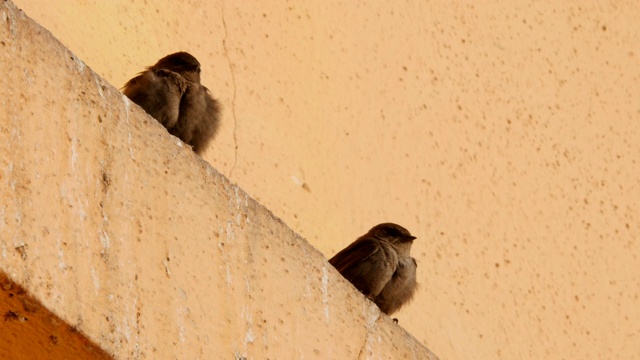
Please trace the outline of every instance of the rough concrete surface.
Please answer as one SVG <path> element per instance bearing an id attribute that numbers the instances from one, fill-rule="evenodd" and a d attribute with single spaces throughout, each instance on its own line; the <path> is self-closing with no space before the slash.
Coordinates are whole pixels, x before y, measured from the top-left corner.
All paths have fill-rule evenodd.
<path id="1" fill-rule="evenodd" d="M 224 105 L 221 131 L 203 158 L 329 257 L 379 222 L 398 222 L 419 237 L 412 250 L 417 259 L 420 288 L 415 299 L 397 314 L 401 325 L 442 359 L 590 359 L 635 358 L 640 351 L 640 286 L 636 276 L 640 265 L 640 47 L 640 1 L 516 1 L 430 0 L 413 2 L 312 0 L 288 1 L 245 1 L 15 0 L 16 4 L 47 29 L 107 81 L 117 87 L 162 56 L 180 50 L 190 51 L 202 64 L 202 81 Z"/>
<path id="2" fill-rule="evenodd" d="M 396 358 L 419 359 L 435 358 L 424 346 L 365 299 L 330 266 L 323 255 L 235 185 L 230 182 L 93 71 L 87 65 L 10 2 L 0 4 L 0 60 L 3 82 L 0 92 L 0 235 L 0 270 L 3 274 L 2 311 L 5 315 L 3 329 L 12 335 L 0 339 L 0 353 L 11 358 L 41 358 L 41 352 L 56 352 L 59 358 L 77 358 L 77 346 L 60 346 L 75 341 L 97 344 L 96 358 L 112 356 L 118 359 L 175 359 Z M 39 316 L 24 315 L 14 300 L 16 286 L 41 308 Z M 47 322 L 54 318 L 67 324 L 68 330 L 57 330 L 58 342 L 46 343 Z M 25 331 L 27 325 L 39 331 Z M 40 350 L 24 354 L 25 349 Z"/>

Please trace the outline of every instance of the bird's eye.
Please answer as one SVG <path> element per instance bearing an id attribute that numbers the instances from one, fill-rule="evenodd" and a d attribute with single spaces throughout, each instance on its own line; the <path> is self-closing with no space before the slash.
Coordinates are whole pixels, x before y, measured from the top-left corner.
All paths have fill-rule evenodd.
<path id="1" fill-rule="evenodd" d="M 387 228 L 387 236 L 392 237 L 400 237 L 401 235 L 401 234 L 398 230 L 393 228 L 389 228 L 388 230 Z"/>

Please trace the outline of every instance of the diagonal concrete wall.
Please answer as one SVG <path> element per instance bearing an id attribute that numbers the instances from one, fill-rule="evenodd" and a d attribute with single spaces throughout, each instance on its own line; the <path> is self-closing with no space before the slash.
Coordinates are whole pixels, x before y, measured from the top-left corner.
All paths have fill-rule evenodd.
<path id="1" fill-rule="evenodd" d="M 6 275 L 5 284 L 18 284 L 42 306 L 84 336 L 114 358 L 168 359 L 279 358 L 396 358 L 424 359 L 436 357 L 365 299 L 328 264 L 324 256 L 269 212 L 191 151 L 92 70 L 9 1 L 0 4 L 0 58 L 3 85 L 0 89 L 0 216 L 0 271 Z M 37 348 L 42 345 L 34 336 L 20 336 L 21 346 L 0 339 L 0 354 L 29 358 L 23 354 L 12 353 L 12 348 Z M 2 312 L 24 317 L 24 309 L 4 300 Z"/>

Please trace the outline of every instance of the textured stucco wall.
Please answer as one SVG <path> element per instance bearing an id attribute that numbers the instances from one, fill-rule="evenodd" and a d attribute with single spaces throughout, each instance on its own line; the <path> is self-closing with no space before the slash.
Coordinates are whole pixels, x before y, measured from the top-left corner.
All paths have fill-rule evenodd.
<path id="1" fill-rule="evenodd" d="M 330 1 L 263 2 L 205 1 L 55 1 L 19 0 L 15 1 L 111 83 L 117 87 L 145 66 L 175 50 L 189 50 L 203 62 L 203 81 L 225 104 L 222 132 L 204 158 L 328 256 L 380 221 L 397 221 L 420 237 L 414 246 L 422 288 L 416 300 L 398 314 L 401 324 L 443 359 L 487 358 L 631 358 L 640 353 L 640 283 L 636 280 L 640 262 L 640 38 L 639 2 L 497 1 L 346 2 Z"/>
<path id="2" fill-rule="evenodd" d="M 58 358 L 84 358 L 93 342 L 100 347 L 93 352 L 104 359 L 109 354 L 118 359 L 182 359 L 389 358 L 427 359 L 435 356 L 347 283 L 316 249 L 185 146 L 62 45 L 6 0 L 0 7 L 0 60 L 3 82 L 0 92 L 0 228 L 1 313 L 10 315 L 2 329 L 12 335 L 0 338 L 0 354 L 9 358 L 38 359 L 52 350 Z M 15 300 L 14 286 L 39 305 L 37 309 Z M 52 319 L 62 323 L 64 329 L 50 330 Z M 53 342 L 47 333 L 54 331 L 62 337 Z M 72 345 L 85 342 L 85 349 Z"/>

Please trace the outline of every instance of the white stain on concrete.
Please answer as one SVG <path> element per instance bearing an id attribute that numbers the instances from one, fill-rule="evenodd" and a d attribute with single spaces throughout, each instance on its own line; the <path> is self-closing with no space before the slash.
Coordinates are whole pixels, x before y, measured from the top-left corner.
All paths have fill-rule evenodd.
<path id="1" fill-rule="evenodd" d="M 98 92 L 100 96 L 100 97 L 104 99 L 104 94 L 102 90 L 102 85 L 101 85 L 98 77 L 94 77 L 94 80 L 96 84 Z"/>
<path id="2" fill-rule="evenodd" d="M 84 62 L 75 55 L 72 53 L 71 52 L 71 56 L 77 66 L 78 70 L 82 73 L 84 70 L 86 66 Z"/>
<path id="3" fill-rule="evenodd" d="M 171 276 L 171 271 L 169 266 L 169 262 L 166 257 L 164 260 L 163 258 L 163 263 L 165 270 L 166 275 L 169 279 Z"/>
<path id="4" fill-rule="evenodd" d="M 130 342 L 131 334 L 132 334 L 131 327 L 129 324 L 127 316 L 123 316 L 122 319 L 122 326 L 118 326 L 115 328 L 119 329 L 119 333 L 123 335 L 127 340 L 127 342 Z"/>
<path id="5" fill-rule="evenodd" d="M 229 265 L 227 263 L 226 268 L 226 282 L 229 287 L 231 287 L 233 283 Z"/>
<path id="6" fill-rule="evenodd" d="M 6 206 L 3 206 L 0 210 L 0 233 L 4 233 L 4 231 L 6 227 Z"/>
<path id="7" fill-rule="evenodd" d="M 300 179 L 293 175 L 291 175 L 291 178 L 294 183 L 299 186 L 302 186 L 303 185 L 303 181 L 300 180 Z"/>
<path id="8" fill-rule="evenodd" d="M 374 357 L 374 353 L 376 349 L 380 349 L 380 345 L 382 342 L 382 338 L 378 331 L 377 326 L 377 322 L 380 317 L 380 311 L 378 307 L 371 302 L 367 302 L 363 303 L 364 308 L 363 313 L 365 321 L 366 334 L 365 345 L 366 355 L 366 359 L 380 358 L 381 354 L 379 352 L 377 357 Z"/>
<path id="9" fill-rule="evenodd" d="M 131 103 L 130 99 L 128 98 L 124 95 L 122 95 L 122 97 L 125 107 L 125 115 L 126 113 L 125 121 L 128 126 L 128 132 L 127 136 L 128 148 L 130 156 L 131 159 L 134 160 L 134 156 L 132 146 L 131 146 L 133 141 L 132 138 L 132 134 L 130 130 L 131 125 L 130 124 L 130 119 L 129 115 Z"/>
<path id="10" fill-rule="evenodd" d="M 132 134 L 130 131 L 128 134 L 128 146 L 130 157 L 133 160 L 135 160 L 133 151 L 132 146 L 133 141 L 132 138 Z"/>
<path id="11" fill-rule="evenodd" d="M 376 323 L 380 317 L 380 311 L 379 309 L 374 303 L 370 302 L 365 302 L 364 307 L 365 305 L 365 327 L 368 329 L 372 329 L 375 327 Z"/>
<path id="12" fill-rule="evenodd" d="M 189 308 L 186 306 L 181 306 L 177 308 L 177 319 L 178 335 L 179 341 L 184 344 L 186 340 L 185 319 L 189 316 L 190 312 Z"/>
<path id="13" fill-rule="evenodd" d="M 229 220 L 227 222 L 227 227 L 226 232 L 227 238 L 229 241 L 233 241 L 236 240 L 236 236 L 233 224 L 233 221 Z"/>
<path id="14" fill-rule="evenodd" d="M 17 227 L 21 226 L 22 217 L 21 208 L 21 203 L 19 200 L 18 203 L 16 207 L 16 211 L 14 216 L 16 223 Z"/>
<path id="15" fill-rule="evenodd" d="M 2 15 L 3 21 L 7 22 L 8 24 L 8 26 L 13 37 L 15 37 L 16 33 L 17 33 L 16 26 L 14 26 L 14 22 L 12 18 L 13 17 L 15 16 L 12 11 L 11 15 L 7 15 L 7 13 L 3 11 Z"/>
<path id="16" fill-rule="evenodd" d="M 100 280 L 98 276 L 94 267 L 92 265 L 90 271 L 90 272 L 92 280 L 94 287 L 94 293 L 97 295 L 99 293 L 100 285 Z"/>
<path id="17" fill-rule="evenodd" d="M 126 95 L 122 94 L 122 99 L 125 106 L 125 109 L 127 113 L 127 121 L 128 119 L 128 113 L 130 110 L 131 101 L 130 100 Z"/>
<path id="18" fill-rule="evenodd" d="M 251 328 L 250 327 L 247 331 L 245 338 L 245 345 L 248 345 L 249 343 L 253 343 L 256 337 L 253 333 Z"/>
<path id="19" fill-rule="evenodd" d="M 243 304 L 242 308 L 241 313 L 242 318 L 246 320 L 247 330 L 244 341 L 245 349 L 246 350 L 248 346 L 248 344 L 253 343 L 253 342 L 256 338 L 255 334 L 253 334 L 252 327 L 253 324 L 252 319 L 252 313 L 248 306 Z"/>
<path id="20" fill-rule="evenodd" d="M 60 270 L 64 270 L 66 269 L 66 265 L 64 261 L 64 253 L 62 243 L 62 239 L 61 235 L 58 235 L 57 239 L 58 257 L 58 266 Z"/>
<path id="21" fill-rule="evenodd" d="M 22 70 L 25 76 L 26 82 L 31 85 L 33 85 L 35 82 L 35 80 L 33 76 L 31 76 L 32 72 L 31 72 L 26 68 Z"/>
<path id="22" fill-rule="evenodd" d="M 240 207 L 242 206 L 242 199 L 239 193 L 239 189 L 237 186 L 233 186 L 234 194 L 235 194 L 236 202 L 237 206 Z"/>
<path id="23" fill-rule="evenodd" d="M 323 311 L 324 313 L 325 319 L 328 324 L 330 313 L 329 309 L 328 288 L 328 272 L 326 266 L 322 266 L 322 278 L 321 282 L 322 284 L 322 303 L 324 307 Z"/>
<path id="24" fill-rule="evenodd" d="M 124 320 L 126 331 L 125 335 L 128 343 L 133 343 L 133 359 L 140 359 L 140 347 L 138 341 L 139 328 L 138 323 L 137 317 L 138 317 L 136 309 L 138 309 L 138 295 L 132 297 L 132 301 L 127 301 L 124 303 L 126 308 L 126 315 Z M 128 284 L 128 288 L 131 289 L 135 288 L 135 283 L 129 280 Z"/>
<path id="25" fill-rule="evenodd" d="M 75 137 L 73 137 L 71 143 L 71 153 L 72 151 L 71 162 L 72 168 L 75 172 L 75 165 L 77 161 L 78 155 L 77 151 L 77 147 L 78 139 Z"/>
<path id="26" fill-rule="evenodd" d="M 110 239 L 106 231 L 101 230 L 99 234 L 99 236 L 102 248 L 103 248 L 103 252 L 104 254 L 108 253 L 108 252 L 110 248 Z"/>

